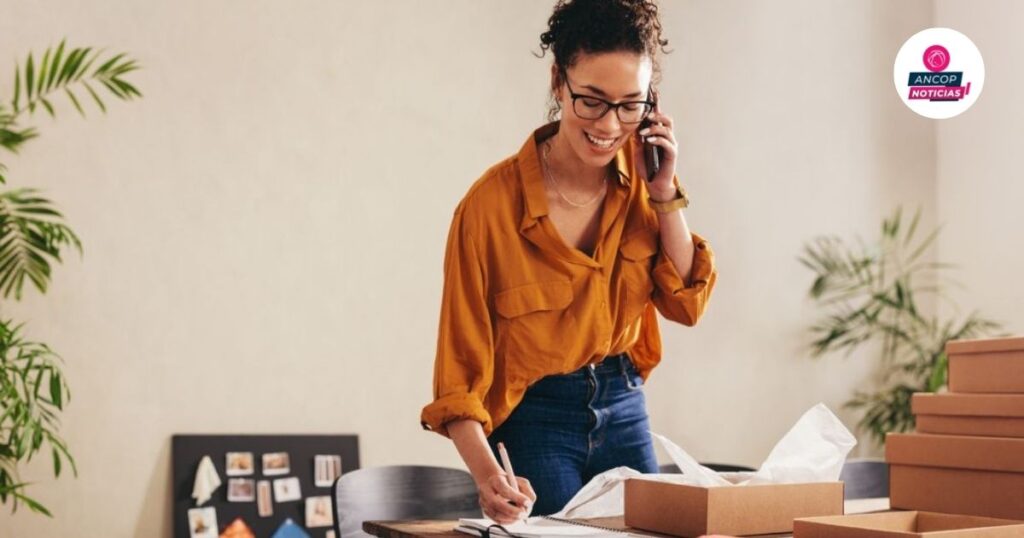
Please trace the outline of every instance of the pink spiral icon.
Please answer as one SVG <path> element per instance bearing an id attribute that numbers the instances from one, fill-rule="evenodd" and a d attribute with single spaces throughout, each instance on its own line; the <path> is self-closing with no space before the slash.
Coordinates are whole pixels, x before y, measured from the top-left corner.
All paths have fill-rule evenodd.
<path id="1" fill-rule="evenodd" d="M 925 50 L 923 57 L 923 62 L 926 68 L 933 72 L 938 72 L 942 71 L 948 67 L 950 60 L 950 56 L 948 50 L 944 47 L 940 45 L 932 45 Z"/>

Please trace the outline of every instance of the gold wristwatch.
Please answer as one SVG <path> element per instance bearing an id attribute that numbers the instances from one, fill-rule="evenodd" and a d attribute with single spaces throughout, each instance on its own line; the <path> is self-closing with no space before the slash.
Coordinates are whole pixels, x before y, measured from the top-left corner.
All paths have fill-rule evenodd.
<path id="1" fill-rule="evenodd" d="M 688 207 L 689 203 L 689 199 L 685 190 L 680 184 L 676 184 L 677 193 L 674 199 L 664 202 L 658 202 L 652 199 L 648 196 L 648 200 L 650 205 L 656 212 L 663 213 L 671 212 L 679 209 Z"/>

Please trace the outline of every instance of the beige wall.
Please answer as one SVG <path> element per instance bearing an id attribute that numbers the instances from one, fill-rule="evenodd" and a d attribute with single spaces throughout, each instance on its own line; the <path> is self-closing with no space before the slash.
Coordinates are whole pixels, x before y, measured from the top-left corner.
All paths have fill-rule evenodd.
<path id="1" fill-rule="evenodd" d="M 28 321 L 29 332 L 64 354 L 74 394 L 64 431 L 82 470 L 78 479 L 51 480 L 44 460 L 25 475 L 40 482 L 32 492 L 56 511 L 56 518 L 0 515 L 0 536 L 169 536 L 169 440 L 179 432 L 352 432 L 361 435 L 363 464 L 461 464 L 448 440 L 418 429 L 418 410 L 428 401 L 441 283 L 441 259 L 452 208 L 485 167 L 515 151 L 544 117 L 548 62 L 532 56 L 553 2 L 303 2 L 177 1 L 38 2 L 4 0 L 0 29 L 0 88 L 9 88 L 12 59 L 60 40 L 130 51 L 146 68 L 134 78 L 147 97 L 135 104 L 114 103 L 109 114 L 80 120 L 62 103 L 60 121 L 36 118 L 43 136 L 10 162 L 12 184 L 41 186 L 57 201 L 85 242 L 86 254 L 59 267 L 51 293 L 8 308 L 5 314 Z M 852 426 L 856 417 L 839 409 L 854 388 L 871 380 L 870 354 L 812 363 L 802 345 L 814 313 L 804 298 L 810 275 L 795 261 L 804 240 L 825 233 L 872 235 L 894 204 L 922 205 L 932 223 L 936 207 L 959 210 L 946 196 L 980 156 L 949 163 L 948 136 L 984 136 L 984 129 L 945 130 L 905 109 L 892 89 L 892 61 L 902 41 L 933 22 L 933 2 L 664 2 L 664 24 L 675 51 L 664 60 L 663 103 L 679 124 L 683 177 L 693 194 L 690 225 L 713 241 L 722 274 L 708 317 L 695 329 L 662 324 L 667 357 L 646 388 L 653 426 L 703 459 L 756 464 L 805 408 L 823 400 Z M 1009 167 L 1010 120 L 997 115 L 1016 104 L 1009 82 L 1010 19 L 999 26 L 965 27 L 990 62 L 986 94 L 962 121 L 985 120 L 1002 128 L 1000 141 L 984 147 L 993 185 Z M 997 5 L 940 4 L 947 25 L 1000 19 Z M 1004 231 L 993 221 L 969 252 L 998 248 L 984 242 Z"/>
<path id="2" fill-rule="evenodd" d="M 1019 91 L 1024 84 L 1024 60 L 1018 22 L 1024 19 L 1024 3 L 1010 1 L 986 2 L 980 10 L 973 3 L 938 0 L 936 4 L 936 25 L 954 27 L 969 36 L 981 52 L 985 63 L 986 77 L 982 95 L 967 114 L 937 123 L 937 188 L 939 213 L 945 226 L 939 244 L 942 259 L 960 265 L 953 275 L 964 287 L 949 290 L 960 310 L 943 302 L 944 314 L 964 316 L 974 310 L 1004 323 L 1004 331 L 1014 334 L 1024 334 L 1024 286 L 1020 285 L 1024 270 L 1024 251 L 1020 234 L 1024 229 L 1024 181 L 1020 157 L 1024 111 Z"/>

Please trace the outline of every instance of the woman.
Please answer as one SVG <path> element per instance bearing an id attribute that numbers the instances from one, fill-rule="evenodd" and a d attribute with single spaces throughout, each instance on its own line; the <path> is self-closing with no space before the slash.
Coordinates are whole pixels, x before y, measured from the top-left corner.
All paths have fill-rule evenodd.
<path id="1" fill-rule="evenodd" d="M 662 356 L 657 314 L 690 327 L 702 316 L 716 278 L 711 249 L 701 237 L 691 233 L 681 210 L 688 202 L 675 174 L 677 150 L 672 117 L 653 108 L 658 51 L 664 46 L 656 3 L 651 0 L 561 0 L 556 6 L 540 48 L 555 55 L 551 69 L 552 121 L 536 130 L 517 153 L 490 168 L 469 190 L 454 212 L 445 258 L 445 277 L 435 369 L 434 400 L 422 410 L 422 426 L 451 438 L 478 485 L 483 514 L 502 524 L 528 513 L 549 514 L 558 511 L 592 476 L 623 464 L 644 473 L 657 471 L 641 386 Z M 659 172 L 648 182 L 641 138 L 663 150 Z M 520 491 L 511 487 L 495 454 L 498 441 L 507 447 Z M 644 118 L 655 123 L 645 129 L 637 129 Z"/>

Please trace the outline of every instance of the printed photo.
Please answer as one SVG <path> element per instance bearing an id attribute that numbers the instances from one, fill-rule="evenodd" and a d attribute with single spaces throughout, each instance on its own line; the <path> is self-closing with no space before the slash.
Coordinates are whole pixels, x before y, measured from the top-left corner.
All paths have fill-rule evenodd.
<path id="1" fill-rule="evenodd" d="M 314 496 L 306 499 L 306 528 L 325 527 L 329 527 L 333 525 L 333 516 L 331 500 L 331 496 Z"/>
<path id="2" fill-rule="evenodd" d="M 232 478 L 228 480 L 228 489 L 227 496 L 229 502 L 250 502 L 255 500 L 255 482 L 253 479 L 241 478 Z"/>
<path id="3" fill-rule="evenodd" d="M 340 455 L 316 455 L 314 461 L 314 484 L 318 487 L 328 487 L 332 486 L 334 482 L 342 473 L 341 469 L 342 461 Z"/>
<path id="4" fill-rule="evenodd" d="M 258 515 L 261 517 L 269 517 L 273 515 L 273 508 L 271 488 L 270 482 L 266 480 L 260 480 L 257 485 L 257 501 Z"/>
<path id="5" fill-rule="evenodd" d="M 274 499 L 278 502 L 296 501 L 301 499 L 300 483 L 298 477 L 290 477 L 277 479 L 273 481 Z"/>
<path id="6" fill-rule="evenodd" d="M 263 469 L 264 476 L 271 476 L 288 474 L 290 471 L 290 464 L 288 452 L 277 452 L 275 453 L 267 453 L 262 455 Z"/>
<path id="7" fill-rule="evenodd" d="M 226 455 L 226 462 L 225 467 L 227 476 L 241 476 L 252 475 L 254 472 L 254 457 L 252 452 L 228 452 Z"/>
<path id="8" fill-rule="evenodd" d="M 190 538 L 218 538 L 219 534 L 215 507 L 212 507 L 188 509 L 188 514 Z"/>

